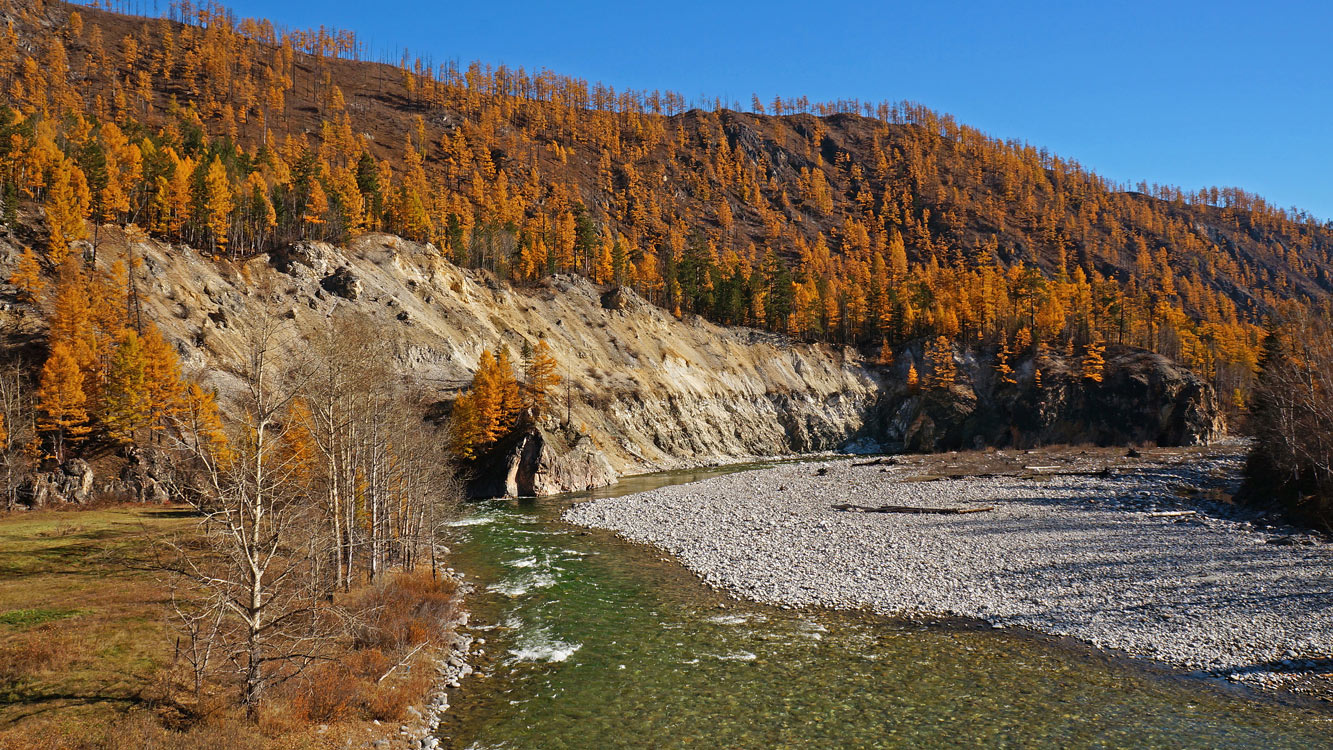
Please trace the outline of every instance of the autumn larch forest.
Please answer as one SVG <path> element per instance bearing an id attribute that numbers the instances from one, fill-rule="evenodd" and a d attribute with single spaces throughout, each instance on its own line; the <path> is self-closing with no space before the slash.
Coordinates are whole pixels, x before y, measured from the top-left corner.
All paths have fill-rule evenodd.
<path id="1" fill-rule="evenodd" d="M 72 240 L 95 239 L 101 223 L 133 223 L 159 239 L 205 248 L 222 262 L 302 238 L 340 240 L 373 229 L 433 243 L 461 265 L 484 268 L 520 284 L 567 271 L 631 288 L 672 312 L 842 344 L 890 348 L 921 336 L 1018 351 L 1042 344 L 1079 350 L 1115 342 L 1143 347 L 1186 363 L 1240 404 L 1253 382 L 1266 318 L 1280 310 L 1311 305 L 1328 288 L 1333 229 L 1301 212 L 1277 208 L 1239 189 L 1115 185 L 1080 165 L 1025 143 L 1002 142 L 913 103 L 752 101 L 746 112 L 726 101 L 692 102 L 673 92 L 622 91 L 540 70 L 432 63 L 428 60 L 369 61 L 353 32 L 281 29 L 264 20 L 238 20 L 221 5 L 172 3 L 167 18 L 149 19 L 41 2 L 16 4 L 0 42 L 0 81 L 6 96 L 0 156 L 6 222 L 41 208 L 45 232 L 32 240 L 40 267 L 59 268 Z"/>

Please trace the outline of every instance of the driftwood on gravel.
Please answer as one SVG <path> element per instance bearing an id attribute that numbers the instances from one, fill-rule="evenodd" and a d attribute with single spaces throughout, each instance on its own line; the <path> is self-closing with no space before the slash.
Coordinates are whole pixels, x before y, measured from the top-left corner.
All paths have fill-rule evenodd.
<path id="1" fill-rule="evenodd" d="M 1024 468 L 1031 472 L 1032 477 L 1058 477 L 1085 476 L 1103 478 L 1113 476 L 1116 470 L 1109 466 L 1094 470 L 1088 469 L 1059 470 L 1059 467 L 1038 467 L 1030 466 Z"/>
<path id="2" fill-rule="evenodd" d="M 867 506 L 844 503 L 832 506 L 835 510 L 863 512 L 888 513 L 925 514 L 957 515 L 989 511 L 994 510 L 993 506 L 988 506 L 969 508 L 933 508 L 910 506 L 887 505 L 877 506 Z"/>
<path id="3" fill-rule="evenodd" d="M 1006 478 L 1027 479 L 1045 479 L 1055 477 L 1085 477 L 1106 478 L 1114 475 L 1114 470 L 1109 467 L 1095 470 L 1043 471 L 1039 472 L 1025 471 L 958 473 L 927 474 L 907 476 L 900 479 L 899 482 L 926 482 L 948 480 L 964 480 Z"/>

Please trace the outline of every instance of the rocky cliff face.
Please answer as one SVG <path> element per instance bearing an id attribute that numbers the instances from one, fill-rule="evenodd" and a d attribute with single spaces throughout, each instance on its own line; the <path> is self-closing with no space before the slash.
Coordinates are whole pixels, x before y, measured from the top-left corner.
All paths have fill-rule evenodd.
<path id="1" fill-rule="evenodd" d="M 955 358 L 960 376 L 949 389 L 907 389 L 906 369 L 920 360 L 920 349 L 910 350 L 899 359 L 890 376 L 864 432 L 890 451 L 923 452 L 984 447 L 1025 447 L 1061 443 L 1189 445 L 1209 443 L 1225 434 L 1225 426 L 1212 389 L 1195 375 L 1154 354 L 1124 347 L 1112 347 L 1107 350 L 1103 381 L 1094 383 L 1082 377 L 1079 358 L 1054 355 L 1043 358 L 1040 386 L 1036 377 L 1038 363 L 1032 356 L 1011 362 L 1015 383 L 1002 382 L 996 375 L 994 352 L 965 352 Z"/>
<path id="2" fill-rule="evenodd" d="M 376 234 L 363 236 L 343 248 L 320 243 L 300 244 L 241 263 L 217 263 L 188 248 L 151 242 L 137 243 L 146 316 L 154 318 L 180 353 L 187 373 L 218 389 L 223 405 L 240 392 L 239 369 L 246 347 L 246 334 L 263 315 L 276 314 L 291 321 L 284 346 L 298 358 L 311 335 L 325 328 L 362 321 L 393 345 L 395 369 L 426 399 L 447 401 L 469 383 L 483 349 L 506 347 L 517 361 L 523 346 L 545 338 L 559 364 L 561 383 L 553 411 L 539 426 L 537 447 L 527 449 L 537 459 L 504 485 L 540 493 L 583 488 L 624 474 L 837 448 L 860 430 L 880 388 L 876 377 L 857 355 L 752 330 L 721 328 L 694 316 L 680 321 L 625 289 L 611 296 L 584 278 L 560 275 L 530 288 L 515 288 L 482 271 L 460 270 L 432 247 Z M 124 234 L 104 227 L 99 263 L 124 254 Z M 0 238 L 0 272 L 7 278 L 20 248 Z"/>
<path id="3" fill-rule="evenodd" d="M 960 357 L 960 383 L 948 393 L 912 393 L 905 386 L 910 350 L 890 369 L 868 364 L 856 353 L 751 330 L 721 328 L 696 317 L 678 320 L 626 290 L 604 290 L 579 277 L 557 276 L 531 288 L 513 288 L 484 272 L 460 270 L 432 247 L 378 234 L 362 236 L 343 249 L 320 243 L 300 244 L 241 263 L 215 263 L 191 249 L 150 242 L 137 244 L 146 314 L 156 320 L 180 353 L 187 373 L 218 389 L 223 406 L 241 389 L 236 373 L 246 350 L 246 334 L 262 316 L 276 314 L 291 321 L 284 347 L 297 358 L 314 332 L 359 320 L 392 345 L 394 367 L 423 398 L 447 402 L 469 383 L 483 349 L 507 347 L 516 360 L 524 345 L 546 339 L 564 377 L 551 415 L 512 442 L 473 483 L 487 494 L 548 494 L 606 484 L 627 473 L 838 449 L 852 442 L 865 449 L 914 450 L 1054 442 L 1156 442 L 1175 444 L 1208 441 L 1221 430 L 1209 388 L 1159 357 L 1125 350 L 1108 357 L 1106 383 L 1084 390 L 1065 363 L 1044 374 L 1044 388 L 1032 389 L 1033 364 L 1018 363 L 1020 386 L 996 386 L 988 362 L 969 353 Z M 124 254 L 124 234 L 104 227 L 99 263 Z M 0 273 L 9 276 L 19 248 L 0 237 Z"/>

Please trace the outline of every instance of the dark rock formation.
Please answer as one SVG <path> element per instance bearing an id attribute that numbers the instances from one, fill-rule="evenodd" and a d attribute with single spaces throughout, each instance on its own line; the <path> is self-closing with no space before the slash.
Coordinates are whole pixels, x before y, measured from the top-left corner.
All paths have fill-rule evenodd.
<path id="1" fill-rule="evenodd" d="M 615 287 L 600 296 L 600 303 L 603 309 L 614 311 L 622 310 L 640 303 L 640 298 L 631 290 L 626 289 L 622 287 Z"/>
<path id="2" fill-rule="evenodd" d="M 360 279 L 350 268 L 343 266 L 322 280 L 321 285 L 323 289 L 331 293 L 349 300 L 356 300 L 362 294 L 362 284 Z"/>
<path id="3" fill-rule="evenodd" d="M 171 501 L 171 488 L 176 484 L 177 476 L 167 454 L 131 446 L 127 450 L 118 476 L 114 475 L 109 480 L 95 482 L 96 472 L 89 463 L 81 459 L 70 459 L 54 469 L 34 474 L 20 486 L 16 497 L 22 505 L 32 509 L 71 504 L 82 505 L 96 499 L 118 502 L 158 503 L 165 504 Z M 99 471 L 106 470 L 108 463 L 99 463 Z"/>
<path id="4" fill-rule="evenodd" d="M 789 453 L 804 453 L 837 450 L 847 441 L 845 425 L 854 421 L 846 416 L 864 411 L 864 403 L 859 397 L 834 394 L 822 399 L 813 397 L 808 393 L 770 393 L 765 395 L 775 418 L 784 429 L 785 451 Z M 829 415 L 844 415 L 843 419 L 832 419 Z"/>
<path id="5" fill-rule="evenodd" d="M 167 488 L 172 484 L 173 472 L 172 467 L 164 454 L 152 451 L 146 451 L 137 447 L 129 447 L 127 454 L 127 459 L 118 479 L 108 482 L 101 490 L 109 496 L 117 496 L 125 501 L 136 502 L 147 502 L 164 504 L 170 501 L 170 494 Z"/>
<path id="6" fill-rule="evenodd" d="M 1102 383 L 1082 378 L 1079 357 L 1051 356 L 1042 359 L 1041 386 L 1036 383 L 1037 364 L 1032 357 L 1012 362 L 1016 383 L 1003 383 L 994 373 L 994 355 L 965 352 L 956 358 L 959 374 L 951 388 L 907 390 L 905 372 L 913 358 L 911 350 L 899 361 L 897 369 L 867 424 L 865 436 L 878 440 L 886 450 L 916 452 L 994 447 L 1026 447 L 1058 443 L 1107 445 L 1145 443 L 1167 446 L 1205 444 L 1225 435 L 1225 425 L 1212 388 L 1193 374 L 1158 355 L 1126 347 L 1110 347 L 1107 352 Z"/>
<path id="7" fill-rule="evenodd" d="M 614 483 L 618 478 L 606 456 L 595 446 L 591 437 L 581 432 L 528 427 L 512 434 L 475 462 L 468 486 L 468 496 L 475 498 L 531 496 L 541 496 L 592 489 Z"/>

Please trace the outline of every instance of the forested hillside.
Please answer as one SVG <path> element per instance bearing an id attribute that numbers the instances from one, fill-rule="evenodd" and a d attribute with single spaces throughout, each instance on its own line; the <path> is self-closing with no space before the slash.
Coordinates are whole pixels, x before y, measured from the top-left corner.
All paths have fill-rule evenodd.
<path id="1" fill-rule="evenodd" d="M 746 113 L 730 102 L 689 103 L 675 92 L 623 91 L 542 71 L 443 64 L 408 56 L 388 64 L 370 61 L 351 31 L 278 29 L 265 20 L 237 20 L 222 6 L 173 3 L 165 18 L 139 18 L 60 3 L 7 1 L 0 53 L 0 156 L 5 222 L 35 248 L 42 267 L 58 267 L 75 239 L 97 244 L 97 223 L 134 223 L 156 237 L 210 251 L 222 262 L 302 238 L 337 240 L 375 229 L 433 243 L 461 265 L 486 268 L 521 284 L 565 270 L 628 287 L 678 315 L 698 313 L 718 322 L 756 326 L 813 339 L 891 349 L 910 340 L 940 336 L 1009 353 L 1045 346 L 1095 355 L 1108 342 L 1141 346 L 1182 360 L 1239 402 L 1253 380 L 1266 316 L 1282 308 L 1315 306 L 1332 284 L 1333 227 L 1234 188 L 1198 190 L 1112 184 L 1081 165 L 1026 144 L 1000 141 L 912 103 L 752 101 Z"/>

